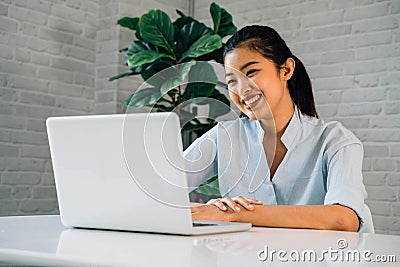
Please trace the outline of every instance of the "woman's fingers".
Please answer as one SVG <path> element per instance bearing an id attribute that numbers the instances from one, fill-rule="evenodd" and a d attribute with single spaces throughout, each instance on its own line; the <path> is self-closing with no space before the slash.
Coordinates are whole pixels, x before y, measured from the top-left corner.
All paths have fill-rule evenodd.
<path id="1" fill-rule="evenodd" d="M 248 202 L 254 204 L 258 205 L 262 205 L 262 201 L 250 198 L 245 198 Z"/>
<path id="2" fill-rule="evenodd" d="M 227 207 L 231 208 L 233 211 L 238 212 L 240 211 L 240 207 L 236 204 L 239 204 L 248 210 L 252 210 L 254 209 L 254 205 L 262 205 L 262 202 L 258 200 L 250 198 L 245 198 L 241 196 L 236 197 L 232 198 L 229 197 L 214 199 L 209 200 L 206 204 L 213 205 L 217 206 L 220 210 L 224 211 L 228 211 Z"/>
<path id="3" fill-rule="evenodd" d="M 233 201 L 233 199 L 229 197 L 226 197 L 220 200 L 224 203 L 234 211 L 237 212 L 241 211 L 240 210 L 239 206 L 236 203 L 234 199 Z"/>
<path id="4" fill-rule="evenodd" d="M 227 208 L 223 202 L 222 203 L 221 199 L 212 199 L 208 201 L 207 204 L 209 204 L 217 206 L 220 210 L 225 211 L 227 210 Z"/>
<path id="5" fill-rule="evenodd" d="M 227 210 L 227 208 L 223 202 L 219 199 L 217 199 L 217 201 L 213 204 L 216 205 L 220 210 L 225 211 Z"/>
<path id="6" fill-rule="evenodd" d="M 254 208 L 253 201 L 252 201 L 247 198 L 241 197 L 243 196 L 237 196 L 239 197 L 235 197 L 234 200 L 248 210 L 253 210 Z"/>

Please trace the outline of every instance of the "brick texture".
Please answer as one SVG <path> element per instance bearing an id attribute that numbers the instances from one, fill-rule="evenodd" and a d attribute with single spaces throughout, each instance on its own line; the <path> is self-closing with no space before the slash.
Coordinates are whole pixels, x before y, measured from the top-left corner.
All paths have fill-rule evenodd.
<path id="1" fill-rule="evenodd" d="M 109 83 L 106 79 L 125 70 L 123 59 L 118 53 L 119 49 L 128 46 L 132 38 L 132 33 L 116 25 L 116 21 L 123 16 L 139 16 L 154 8 L 159 8 L 176 17 L 175 7 L 187 12 L 187 2 L 182 0 L 171 1 L 81 0 L 56 1 L 52 0 L 15 0 L 13 1 L 0 1 L 0 216 L 34 214 L 57 214 L 58 210 L 54 181 L 45 126 L 46 118 L 52 116 L 79 115 L 101 113 L 112 113 L 123 112 L 123 100 L 141 84 L 140 80 L 134 78 L 130 81 Z"/>

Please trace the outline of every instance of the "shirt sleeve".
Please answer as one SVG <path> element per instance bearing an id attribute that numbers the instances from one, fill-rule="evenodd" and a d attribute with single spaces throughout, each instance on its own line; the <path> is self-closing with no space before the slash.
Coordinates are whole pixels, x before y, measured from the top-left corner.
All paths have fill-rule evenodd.
<path id="1" fill-rule="evenodd" d="M 210 130 L 199 138 L 198 138 L 185 150 L 183 154 L 186 161 L 186 172 L 189 190 L 192 191 L 204 182 L 218 174 L 217 155 L 217 126 L 216 126 Z"/>
<path id="2" fill-rule="evenodd" d="M 336 151 L 329 160 L 327 168 L 328 168 L 327 183 L 327 192 L 325 197 L 324 204 L 339 204 L 351 208 L 357 215 L 360 221 L 360 230 L 362 227 L 364 222 L 369 222 L 371 216 L 365 213 L 367 209 L 369 211 L 365 204 L 365 200 L 367 195 L 363 182 L 362 169 L 363 149 L 361 143 L 354 143 L 345 146 Z"/>

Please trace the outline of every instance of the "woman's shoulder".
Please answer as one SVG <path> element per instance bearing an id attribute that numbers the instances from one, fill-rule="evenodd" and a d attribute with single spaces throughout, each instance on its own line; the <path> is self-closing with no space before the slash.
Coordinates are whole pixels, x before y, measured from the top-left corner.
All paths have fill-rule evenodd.
<path id="1" fill-rule="evenodd" d="M 252 120 L 246 117 L 242 117 L 244 118 L 238 118 L 230 120 L 226 120 L 218 122 L 217 126 L 220 127 L 226 128 L 230 128 L 235 127 L 233 128 L 242 127 L 247 127 L 245 128 L 252 127 L 257 127 L 257 122 L 256 120 Z"/>
<path id="2" fill-rule="evenodd" d="M 215 126 L 215 131 L 218 136 L 223 137 L 236 138 L 234 137 L 243 138 L 250 138 L 253 140 L 258 140 L 262 130 L 257 120 L 252 120 L 248 118 L 237 118 L 237 119 L 221 121 Z"/>
<path id="3" fill-rule="evenodd" d="M 361 142 L 353 132 L 348 129 L 339 121 L 334 120 L 326 122 L 326 121 L 322 119 L 309 116 L 303 114 L 302 117 L 303 127 L 305 131 L 312 135 L 317 135 L 324 139 L 325 143 L 333 144 L 333 143 L 345 145 L 348 144 L 362 144 Z"/>
<path id="4" fill-rule="evenodd" d="M 236 129 L 245 127 L 246 128 L 252 127 L 256 127 L 256 121 L 253 121 L 247 118 L 238 118 L 236 119 L 219 121 L 209 130 L 203 135 L 207 135 L 214 134 L 222 130 L 228 131 L 226 130 L 231 131 Z"/>

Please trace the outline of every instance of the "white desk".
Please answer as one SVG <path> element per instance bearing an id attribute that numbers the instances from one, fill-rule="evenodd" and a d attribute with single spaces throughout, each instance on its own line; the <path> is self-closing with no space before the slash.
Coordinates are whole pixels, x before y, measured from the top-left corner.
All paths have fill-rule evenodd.
<path id="1" fill-rule="evenodd" d="M 246 232 L 221 234 L 193 237 L 113 231 L 105 231 L 74 229 L 67 229 L 61 225 L 59 216 L 28 216 L 24 217 L 0 217 L 0 265 L 21 264 L 47 266 L 203 266 L 272 266 L 286 264 L 277 258 L 276 253 L 273 260 L 260 261 L 257 254 L 267 246 L 269 251 L 274 250 L 284 250 L 288 253 L 282 257 L 292 263 L 289 252 L 295 259 L 296 255 L 292 250 L 302 253 L 306 250 L 313 250 L 319 255 L 325 250 L 331 249 L 341 251 L 337 245 L 338 239 L 345 239 L 348 245 L 346 249 L 362 251 L 369 250 L 373 253 L 370 258 L 374 259 L 375 255 L 396 255 L 397 265 L 400 265 L 400 237 L 396 236 L 369 234 L 364 234 L 328 231 L 270 228 L 254 228 Z M 333 262 L 325 253 L 325 261 L 318 264 L 325 266 L 341 266 L 345 263 L 341 261 Z M 359 266 L 364 266 L 366 262 L 361 259 Z M 307 261 L 302 263 L 308 267 L 312 263 Z"/>

